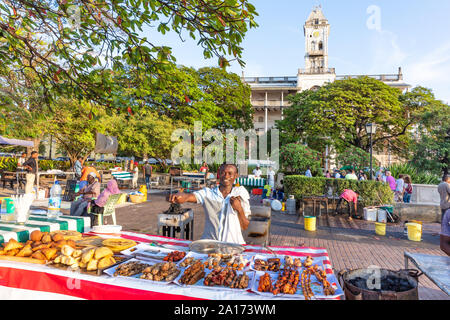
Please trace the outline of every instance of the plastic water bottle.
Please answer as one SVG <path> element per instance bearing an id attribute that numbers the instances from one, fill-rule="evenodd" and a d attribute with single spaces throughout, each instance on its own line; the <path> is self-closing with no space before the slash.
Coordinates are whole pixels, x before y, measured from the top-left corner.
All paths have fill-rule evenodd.
<path id="1" fill-rule="evenodd" d="M 61 206 L 61 199 L 62 189 L 58 181 L 55 181 L 55 182 L 51 189 L 50 190 L 50 195 L 48 205 L 47 217 L 52 218 L 56 218 L 60 216 L 61 214 L 60 210 Z"/>

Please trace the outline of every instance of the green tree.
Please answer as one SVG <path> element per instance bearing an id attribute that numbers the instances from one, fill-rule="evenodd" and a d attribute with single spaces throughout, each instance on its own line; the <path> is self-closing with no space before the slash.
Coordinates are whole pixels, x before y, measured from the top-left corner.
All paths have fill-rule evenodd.
<path id="1" fill-rule="evenodd" d="M 66 151 L 72 165 L 74 164 L 78 156 L 83 156 L 84 160 L 95 150 L 96 133 L 108 134 L 111 127 L 110 124 L 112 121 L 111 116 L 107 115 L 104 107 L 96 106 L 89 102 L 85 101 L 80 102 L 74 99 L 60 98 L 56 101 L 58 108 L 54 108 L 54 112 L 46 127 L 46 132 L 52 135 L 59 147 Z"/>
<path id="2" fill-rule="evenodd" d="M 398 90 L 370 77 L 361 77 L 352 79 L 339 80 L 324 86 L 316 91 L 309 90 L 289 97 L 292 106 L 285 109 L 284 120 L 278 121 L 277 126 L 280 130 L 281 139 L 282 143 L 301 141 L 318 150 L 322 150 L 326 143 L 333 144 L 338 151 L 343 150 L 350 145 L 368 151 L 370 150 L 369 136 L 365 128 L 366 124 L 372 122 L 378 125 L 377 131 L 373 138 L 373 145 L 375 150 L 382 150 L 389 140 L 392 151 L 400 155 L 406 150 L 409 142 L 408 132 L 417 121 L 417 114 L 424 111 L 428 106 L 422 99 L 422 103 L 414 102 L 413 94 L 419 101 L 424 89 L 419 87 L 404 95 Z"/>
<path id="3" fill-rule="evenodd" d="M 120 152 L 129 155 L 145 158 L 150 157 L 159 158 L 164 160 L 170 158 L 171 152 L 174 144 L 171 140 L 171 136 L 173 131 L 178 128 L 182 128 L 186 125 L 181 122 L 170 118 L 166 116 L 159 116 L 156 112 L 147 110 L 141 110 L 132 115 L 118 114 L 113 117 L 110 123 L 111 129 L 110 133 L 117 136 Z"/>
<path id="4" fill-rule="evenodd" d="M 370 166 L 370 153 L 367 152 L 361 149 L 356 147 L 351 146 L 339 153 L 336 157 L 336 161 L 342 166 L 352 166 L 355 170 L 359 169 L 363 169 Z M 373 159 L 373 167 L 379 165 L 379 161 L 378 163 L 374 156 Z"/>
<path id="5" fill-rule="evenodd" d="M 314 176 L 318 175 L 322 176 L 321 165 L 320 153 L 306 146 L 299 144 L 292 143 L 282 146 L 280 149 L 280 161 L 283 172 L 294 174 L 304 174 L 309 167 Z"/>
<path id="6" fill-rule="evenodd" d="M 450 106 L 440 102 L 433 109 L 423 113 L 420 121 L 415 132 L 411 133 L 416 141 L 412 144 L 410 149 L 411 153 L 410 163 L 421 171 L 427 171 L 436 174 L 449 173 L 450 157 Z"/>
<path id="7" fill-rule="evenodd" d="M 172 31 L 183 37 L 185 34 L 198 41 L 198 45 L 202 47 L 205 59 L 217 57 L 219 65 L 224 68 L 234 60 L 243 65 L 241 44 L 248 29 L 257 26 L 254 19 L 257 14 L 253 5 L 246 0 L 177 0 L 173 1 L 157 0 L 123 0 L 115 1 L 67 0 L 47 1 L 9 0 L 0 3 L 0 61 L 5 64 L 28 70 L 34 73 L 39 80 L 46 96 L 56 98 L 63 92 L 66 96 L 88 99 L 93 99 L 105 105 L 114 105 L 115 100 L 120 99 L 123 93 L 113 77 L 134 74 L 136 79 L 140 79 L 140 88 L 135 87 L 136 94 L 140 94 L 139 90 L 150 90 L 164 81 L 166 72 L 174 67 L 176 60 L 169 47 L 156 43 L 146 37 L 143 32 L 145 27 L 150 27 L 162 34 Z"/>

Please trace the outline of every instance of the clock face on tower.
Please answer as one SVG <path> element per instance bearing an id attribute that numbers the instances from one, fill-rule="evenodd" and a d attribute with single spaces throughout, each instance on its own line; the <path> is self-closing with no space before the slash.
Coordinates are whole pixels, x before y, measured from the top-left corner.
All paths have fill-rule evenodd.
<path id="1" fill-rule="evenodd" d="M 313 34 L 314 38 L 318 38 L 320 36 L 320 32 L 318 31 L 314 31 Z"/>

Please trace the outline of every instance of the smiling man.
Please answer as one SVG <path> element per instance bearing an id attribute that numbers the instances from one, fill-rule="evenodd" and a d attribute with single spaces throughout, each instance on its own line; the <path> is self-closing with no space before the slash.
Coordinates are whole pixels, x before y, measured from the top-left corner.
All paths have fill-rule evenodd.
<path id="1" fill-rule="evenodd" d="M 242 234 L 242 230 L 247 230 L 249 223 L 248 217 L 250 214 L 249 194 L 244 187 L 234 187 L 234 182 L 238 175 L 238 170 L 236 166 L 232 164 L 224 164 L 219 168 L 220 178 L 219 186 L 212 188 L 205 188 L 191 194 L 182 193 L 169 196 L 169 202 L 181 204 L 186 202 L 202 204 L 205 212 L 205 222 L 204 231 L 201 239 L 209 239 L 241 244 L 245 244 Z"/>

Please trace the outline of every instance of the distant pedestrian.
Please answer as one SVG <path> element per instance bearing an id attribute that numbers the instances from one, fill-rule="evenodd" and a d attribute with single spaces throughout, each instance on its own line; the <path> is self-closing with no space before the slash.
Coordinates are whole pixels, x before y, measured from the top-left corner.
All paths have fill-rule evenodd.
<path id="1" fill-rule="evenodd" d="M 443 215 L 442 218 L 441 226 L 440 241 L 440 246 L 441 250 L 445 252 L 449 257 L 450 255 L 450 209 L 447 209 Z"/>
<path id="2" fill-rule="evenodd" d="M 345 179 L 350 180 L 358 180 L 358 178 L 355 173 L 355 170 L 350 170 L 352 171 L 348 173 L 345 177 Z"/>
<path id="3" fill-rule="evenodd" d="M 257 168 L 253 170 L 253 174 L 255 177 L 256 178 L 261 178 L 262 172 L 259 165 L 256 167 Z"/>
<path id="4" fill-rule="evenodd" d="M 22 156 L 18 158 L 17 169 L 21 171 L 23 171 L 24 170 L 23 165 L 27 159 L 26 160 L 27 154 L 28 153 L 24 152 L 20 155 Z"/>
<path id="5" fill-rule="evenodd" d="M 442 216 L 443 217 L 446 210 L 450 208 L 450 174 L 449 176 L 448 174 L 443 177 L 442 181 L 438 186 L 438 191 L 440 195 L 440 205 Z"/>
<path id="6" fill-rule="evenodd" d="M 83 169 L 82 163 L 83 157 L 79 156 L 78 156 L 76 161 L 75 162 L 74 167 L 75 177 L 77 180 L 81 178 L 82 174 L 82 167 Z"/>
<path id="7" fill-rule="evenodd" d="M 404 191 L 403 202 L 406 203 L 410 203 L 411 201 L 412 194 L 413 190 L 412 183 L 410 176 L 406 175 L 404 178 L 405 185 L 404 187 Z"/>
<path id="8" fill-rule="evenodd" d="M 152 188 L 151 187 L 151 183 L 152 169 L 153 169 L 149 162 L 147 160 L 143 168 L 145 181 L 146 184 L 148 189 Z"/>
<path id="9" fill-rule="evenodd" d="M 138 162 L 134 162 L 133 174 L 132 183 L 132 189 L 136 189 L 138 186 L 138 181 L 139 173 Z"/>
<path id="10" fill-rule="evenodd" d="M 27 170 L 26 178 L 25 193 L 26 194 L 32 193 L 34 184 L 36 178 L 37 170 L 38 152 L 36 151 L 32 151 L 29 159 L 23 163 L 23 167 Z"/>
<path id="11" fill-rule="evenodd" d="M 326 173 L 326 178 L 331 178 L 331 175 L 329 170 L 327 170 Z"/>
<path id="12" fill-rule="evenodd" d="M 392 191 L 395 192 L 396 188 L 396 181 L 394 177 L 392 176 L 390 171 L 386 171 L 386 181 L 384 182 L 388 183 Z"/>
<path id="13" fill-rule="evenodd" d="M 396 202 L 403 202 L 404 189 L 404 185 L 403 174 L 400 174 L 399 177 L 400 178 L 396 180 L 395 199 Z"/>
<path id="14" fill-rule="evenodd" d="M 337 179 L 341 178 L 341 176 L 339 170 L 335 170 L 334 178 Z"/>
<path id="15" fill-rule="evenodd" d="M 340 195 L 335 211 L 336 214 L 338 214 L 342 201 L 346 202 L 348 207 L 349 215 L 348 219 L 352 221 L 352 215 L 350 203 L 351 202 L 353 203 L 354 213 L 355 216 L 357 216 L 357 208 L 358 194 L 352 190 L 348 189 L 345 189 L 343 193 Z"/>
<path id="16" fill-rule="evenodd" d="M 271 187 L 273 190 L 275 187 L 275 172 L 272 167 L 269 167 L 267 173 L 268 183 Z"/>
<path id="17" fill-rule="evenodd" d="M 310 168 L 307 168 L 306 173 L 305 171 L 305 176 L 308 177 L 312 177 L 312 174 Z"/>

